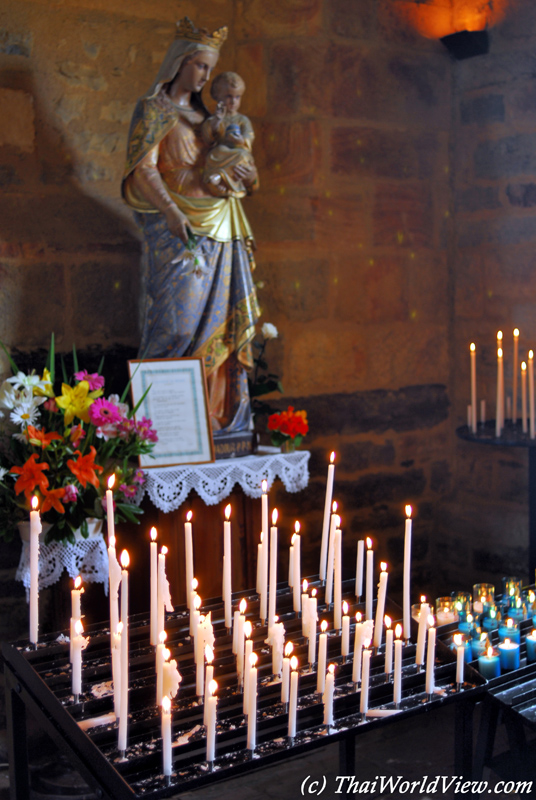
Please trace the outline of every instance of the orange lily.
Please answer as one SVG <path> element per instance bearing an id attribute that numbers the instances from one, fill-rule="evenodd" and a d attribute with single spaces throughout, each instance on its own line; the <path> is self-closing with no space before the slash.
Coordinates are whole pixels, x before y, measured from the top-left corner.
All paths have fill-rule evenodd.
<path id="1" fill-rule="evenodd" d="M 75 455 L 78 455 L 78 460 L 68 459 L 67 464 L 72 473 L 78 480 L 85 489 L 88 482 L 98 488 L 99 486 L 99 480 L 95 471 L 103 472 L 103 467 L 93 462 L 97 454 L 94 446 L 90 446 L 90 454 L 83 456 L 79 450 L 75 450 Z"/>
<path id="2" fill-rule="evenodd" d="M 37 486 L 43 494 L 49 484 L 47 476 L 43 474 L 43 470 L 48 470 L 49 465 L 45 463 L 36 463 L 37 457 L 37 453 L 33 453 L 28 459 L 22 467 L 12 467 L 10 471 L 15 474 L 20 475 L 15 484 L 15 491 L 17 495 L 24 492 L 27 501 L 30 503 L 31 497 Z"/>
<path id="3" fill-rule="evenodd" d="M 53 440 L 62 440 L 62 437 L 58 433 L 54 432 L 46 433 L 44 429 L 38 429 L 31 425 L 28 425 L 27 430 L 27 435 L 30 443 L 35 446 L 41 445 L 42 449 L 46 449 Z"/>
<path id="4" fill-rule="evenodd" d="M 45 513 L 52 508 L 62 514 L 65 514 L 65 509 L 61 501 L 65 494 L 65 488 L 61 487 L 50 491 L 43 491 L 44 497 L 41 509 L 41 513 Z"/>

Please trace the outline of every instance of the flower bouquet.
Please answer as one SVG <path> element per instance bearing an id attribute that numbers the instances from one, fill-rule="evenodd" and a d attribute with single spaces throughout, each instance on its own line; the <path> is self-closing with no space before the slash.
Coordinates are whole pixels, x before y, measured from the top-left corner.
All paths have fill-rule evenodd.
<path id="1" fill-rule="evenodd" d="M 115 521 L 138 521 L 137 516 L 143 511 L 133 502 L 145 480 L 143 472 L 131 461 L 141 454 L 149 454 L 158 438 L 150 420 L 134 421 L 134 411 L 124 402 L 129 389 L 127 385 L 121 398 L 117 395 L 104 396 L 104 380 L 99 371 L 91 374 L 79 369 L 76 354 L 74 350 L 74 375 L 68 376 L 63 364 L 63 382 L 56 384 L 53 337 L 47 363 L 42 372 L 26 374 L 20 371 L 3 346 L 14 374 L 0 385 L 0 537 L 11 539 L 19 521 L 28 519 L 32 495 L 38 496 L 42 521 L 51 525 L 45 541 L 75 542 L 74 532 L 80 530 L 83 537 L 88 537 L 87 519 L 105 517 L 105 494 L 109 477 L 115 473 L 114 492 Z"/>
<path id="2" fill-rule="evenodd" d="M 309 429 L 306 411 L 302 410 L 296 411 L 290 405 L 286 411 L 272 414 L 268 420 L 268 428 L 271 433 L 271 441 L 274 446 L 280 446 L 283 451 L 292 451 L 301 444 L 303 438 L 307 433 Z"/>

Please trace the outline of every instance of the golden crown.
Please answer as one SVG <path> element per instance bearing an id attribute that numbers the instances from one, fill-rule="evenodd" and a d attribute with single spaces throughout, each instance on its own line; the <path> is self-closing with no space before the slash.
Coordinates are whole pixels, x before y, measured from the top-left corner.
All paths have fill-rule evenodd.
<path id="1" fill-rule="evenodd" d="M 194 24 L 188 17 L 185 17 L 177 23 L 177 29 L 176 38 L 180 39 L 184 39 L 206 45 L 219 50 L 227 38 L 228 32 L 228 28 L 224 26 L 215 31 L 211 34 L 206 28 L 197 28 Z"/>

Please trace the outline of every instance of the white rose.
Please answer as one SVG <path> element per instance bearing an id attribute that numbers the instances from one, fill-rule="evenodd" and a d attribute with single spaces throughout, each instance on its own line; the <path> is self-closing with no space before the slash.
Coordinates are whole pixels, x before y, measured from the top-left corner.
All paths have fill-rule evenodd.
<path id="1" fill-rule="evenodd" d="M 265 339 L 274 339 L 278 337 L 278 331 L 274 324 L 267 322 L 263 324 L 261 330 L 263 335 Z"/>

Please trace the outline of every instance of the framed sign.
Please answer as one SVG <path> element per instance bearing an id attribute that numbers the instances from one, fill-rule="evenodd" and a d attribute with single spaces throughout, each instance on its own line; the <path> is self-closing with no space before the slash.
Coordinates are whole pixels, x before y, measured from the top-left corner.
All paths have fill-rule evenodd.
<path id="1" fill-rule="evenodd" d="M 138 419 L 144 416 L 152 420 L 152 424 L 158 435 L 158 441 L 151 455 L 140 455 L 140 466 L 145 468 L 214 462 L 214 449 L 208 407 L 206 383 L 203 360 L 199 358 L 167 359 L 132 360 L 128 362 L 130 375 L 133 403 L 135 407 L 140 403 L 137 413 Z"/>

